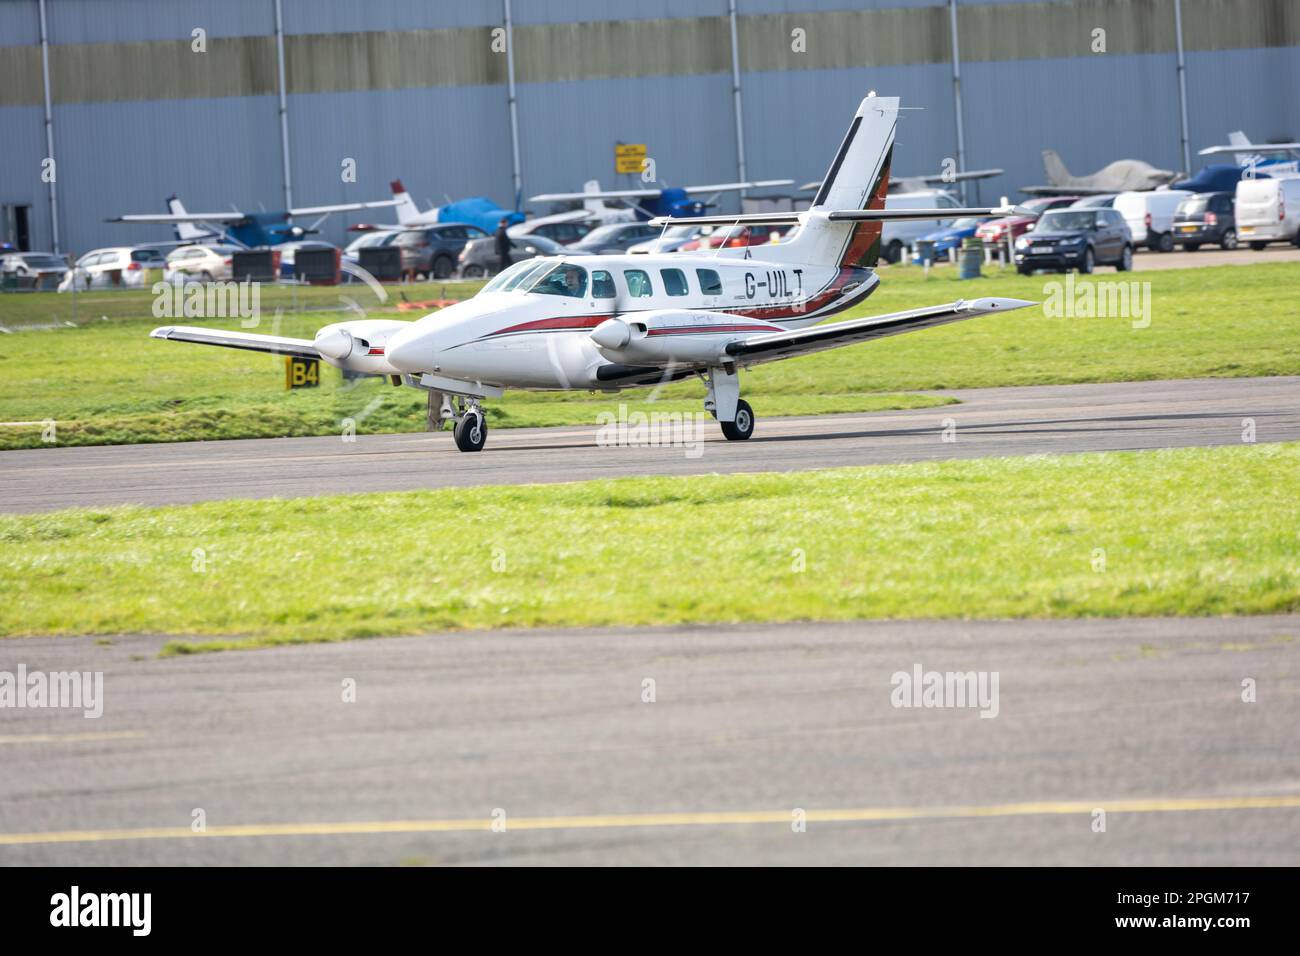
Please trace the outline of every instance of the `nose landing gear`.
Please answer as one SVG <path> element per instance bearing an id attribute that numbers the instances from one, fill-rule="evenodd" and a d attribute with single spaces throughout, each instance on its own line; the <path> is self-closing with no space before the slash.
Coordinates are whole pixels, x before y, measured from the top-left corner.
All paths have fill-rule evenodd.
<path id="1" fill-rule="evenodd" d="M 447 421 L 454 422 L 453 435 L 458 449 L 463 452 L 476 452 L 482 450 L 486 442 L 487 432 L 486 416 L 478 399 L 430 391 L 428 398 L 427 426 L 429 430 L 441 430 Z"/>

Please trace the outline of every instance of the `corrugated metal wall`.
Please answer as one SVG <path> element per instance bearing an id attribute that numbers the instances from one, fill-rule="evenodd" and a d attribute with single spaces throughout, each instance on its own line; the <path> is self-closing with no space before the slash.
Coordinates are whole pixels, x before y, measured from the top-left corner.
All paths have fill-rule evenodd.
<path id="1" fill-rule="evenodd" d="M 272 0 L 48 0 L 55 86 L 54 122 L 63 246 L 74 250 L 165 236 L 167 231 L 104 224 L 111 215 L 161 209 L 165 195 L 178 192 L 192 210 L 283 206 Z M 289 65 L 289 122 L 295 202 L 301 205 L 385 198 L 389 180 L 401 177 L 421 205 L 476 193 L 511 205 L 511 156 L 503 57 L 488 51 L 489 29 L 503 23 L 503 2 L 431 3 L 422 0 L 282 0 Z M 726 0 L 514 0 L 523 193 L 577 189 L 590 177 L 614 188 L 637 180 L 612 174 L 615 142 L 646 142 L 663 184 L 726 181 L 737 177 Z M 967 166 L 1007 168 L 1007 175 L 978 187 L 984 200 L 1042 180 L 1041 148 L 1055 148 L 1073 172 L 1087 173 L 1119 157 L 1138 157 L 1167 168 L 1181 167 L 1171 0 L 960 0 Z M 923 0 L 738 0 L 748 175 L 813 180 L 822 176 L 857 101 L 868 88 L 902 96 L 909 110 L 900 128 L 895 170 L 901 174 L 934 172 L 956 149 L 946 4 Z M 1300 47 L 1294 45 L 1300 14 L 1292 0 L 1184 0 L 1192 149 L 1217 141 L 1239 127 L 1258 140 L 1300 137 Z M 31 203 L 36 243 L 50 242 L 47 190 L 39 178 L 43 144 L 37 0 L 0 0 L 0 202 Z M 1088 54 L 1088 31 L 1094 21 L 1109 25 L 1109 54 Z M 196 25 L 209 32 L 209 60 L 193 61 L 187 45 Z M 807 57 L 788 49 L 790 29 L 806 26 L 811 49 Z M 348 218 L 334 217 L 323 231 L 338 242 Z M 357 183 L 342 182 L 343 159 L 357 162 Z"/>

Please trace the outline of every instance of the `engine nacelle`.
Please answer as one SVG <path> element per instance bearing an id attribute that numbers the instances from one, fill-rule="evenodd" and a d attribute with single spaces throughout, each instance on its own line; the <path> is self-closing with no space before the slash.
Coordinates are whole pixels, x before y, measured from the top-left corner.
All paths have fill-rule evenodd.
<path id="1" fill-rule="evenodd" d="M 711 363 L 724 360 L 726 344 L 762 333 L 782 331 L 782 327 L 759 320 L 719 313 L 682 310 L 658 310 L 609 319 L 594 329 L 589 336 L 600 353 L 612 362 L 631 365 L 665 365 L 675 363 Z"/>
<path id="2" fill-rule="evenodd" d="M 335 323 L 324 327 L 317 332 L 313 344 L 326 363 L 351 372 L 388 375 L 399 374 L 385 359 L 387 341 L 391 335 L 410 326 L 412 322 L 393 319 L 362 319 Z"/>

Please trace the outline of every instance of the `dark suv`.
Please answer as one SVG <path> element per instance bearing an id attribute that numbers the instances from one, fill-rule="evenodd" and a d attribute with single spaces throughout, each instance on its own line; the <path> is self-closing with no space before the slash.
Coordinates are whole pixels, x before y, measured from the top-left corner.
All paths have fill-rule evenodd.
<path id="1" fill-rule="evenodd" d="M 1203 244 L 1218 244 L 1224 251 L 1237 248 L 1237 234 L 1235 226 L 1235 194 L 1231 192 L 1214 192 L 1198 194 L 1183 200 L 1176 210 L 1172 230 L 1174 240 L 1188 251 L 1195 251 Z"/>
<path id="2" fill-rule="evenodd" d="M 449 223 L 399 232 L 388 244 L 401 248 L 402 272 L 442 279 L 450 277 L 454 272 L 461 251 L 469 241 L 486 237 L 487 233 L 474 225 Z"/>
<path id="3" fill-rule="evenodd" d="M 1132 269 L 1133 244 L 1130 231 L 1121 213 L 1112 208 L 1068 208 L 1048 211 L 1041 216 L 1031 230 L 1017 239 L 1015 246 L 1015 260 L 1019 274 L 1028 275 L 1038 268 L 1064 272 L 1075 268 L 1082 274 L 1091 273 L 1096 265 L 1113 263 L 1119 272 Z"/>

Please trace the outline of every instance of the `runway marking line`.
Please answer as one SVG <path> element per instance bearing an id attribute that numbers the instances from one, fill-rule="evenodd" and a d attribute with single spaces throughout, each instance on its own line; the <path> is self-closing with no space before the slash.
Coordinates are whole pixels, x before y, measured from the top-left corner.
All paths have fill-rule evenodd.
<path id="1" fill-rule="evenodd" d="M 0 745 L 11 744 L 40 743 L 61 743 L 94 742 L 108 740 L 133 739 L 147 736 L 146 732 L 140 731 L 111 731 L 107 732 L 93 732 L 62 734 L 0 735 Z"/>
<path id="2" fill-rule="evenodd" d="M 875 822 L 986 818 L 1045 815 L 1091 814 L 1096 808 L 1112 813 L 1149 813 L 1300 808 L 1300 795 L 1263 796 L 1163 798 L 1061 802 L 1034 802 L 994 805 L 921 808 L 900 807 L 806 810 L 807 823 Z M 90 830 L 0 834 L 0 846 L 166 839 L 403 834 L 491 831 L 492 819 L 462 819 L 259 824 L 211 826 L 201 833 L 186 827 Z M 757 811 L 732 811 L 506 818 L 506 831 L 531 831 L 770 824 L 790 824 L 792 810 L 761 810 Z"/>

